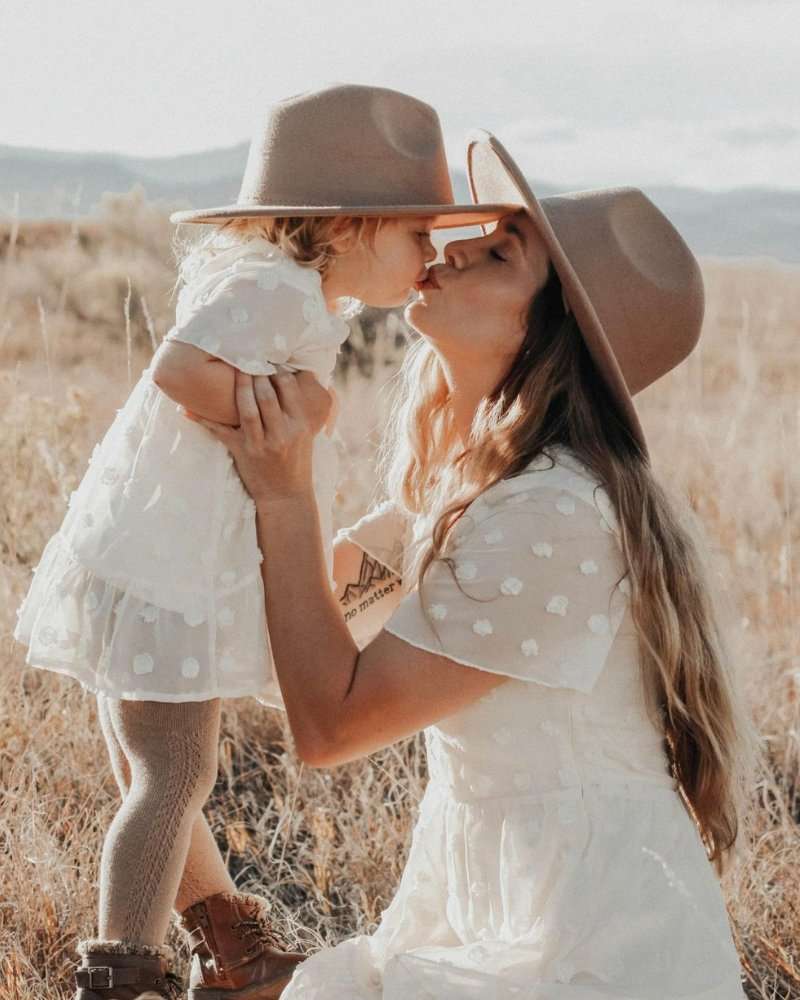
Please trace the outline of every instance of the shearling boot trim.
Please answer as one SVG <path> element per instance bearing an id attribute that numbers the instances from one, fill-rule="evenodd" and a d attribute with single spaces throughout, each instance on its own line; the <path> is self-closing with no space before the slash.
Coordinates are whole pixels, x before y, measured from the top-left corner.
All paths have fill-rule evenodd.
<path id="1" fill-rule="evenodd" d="M 235 902 L 246 901 L 258 905 L 261 909 L 266 910 L 270 908 L 270 904 L 268 900 L 261 896 L 253 893 L 249 893 L 237 890 L 233 891 L 224 890 L 199 900 L 184 909 L 180 914 L 187 913 L 195 908 L 199 904 L 206 903 L 210 900 L 214 900 L 219 899 L 228 902 Z"/>
<path id="2" fill-rule="evenodd" d="M 169 945 L 152 945 L 122 940 L 85 939 L 77 943 L 76 950 L 79 956 L 84 957 L 98 953 L 126 955 L 137 955 L 147 957 L 162 957 L 169 962 L 174 961 L 174 951 Z"/>
<path id="3" fill-rule="evenodd" d="M 271 908 L 270 901 L 262 896 L 252 893 L 244 892 L 238 891 L 222 891 L 204 899 L 199 901 L 204 903 L 210 900 L 223 900 L 228 903 L 248 903 L 255 906 L 262 912 L 268 912 Z"/>

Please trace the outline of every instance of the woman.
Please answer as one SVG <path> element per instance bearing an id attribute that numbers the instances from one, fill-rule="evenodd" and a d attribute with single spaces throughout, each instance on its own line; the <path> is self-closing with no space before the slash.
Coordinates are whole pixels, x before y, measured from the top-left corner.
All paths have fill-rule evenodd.
<path id="1" fill-rule="evenodd" d="M 310 486 L 311 443 L 327 412 L 327 395 L 307 376 L 237 377 L 238 430 L 200 421 L 229 448 L 257 509 L 272 650 L 298 754 L 311 765 L 331 767 L 424 729 L 431 773 L 399 889 L 376 930 L 315 954 L 297 967 L 283 1000 L 523 998 L 585 1000 L 618 997 L 724 1000 L 743 996 L 736 953 L 716 876 L 735 845 L 746 768 L 749 727 L 733 692 L 701 562 L 692 537 L 655 480 L 631 396 L 677 365 L 696 344 L 702 317 L 702 284 L 696 261 L 664 216 L 638 190 L 620 189 L 537 201 L 507 151 L 489 133 L 479 133 L 469 145 L 470 182 L 475 200 L 523 204 L 481 237 L 449 243 L 443 264 L 432 267 L 406 317 L 422 336 L 404 359 L 404 388 L 387 445 L 389 500 L 336 538 L 335 569 L 339 598 L 327 587 L 318 519 Z"/>

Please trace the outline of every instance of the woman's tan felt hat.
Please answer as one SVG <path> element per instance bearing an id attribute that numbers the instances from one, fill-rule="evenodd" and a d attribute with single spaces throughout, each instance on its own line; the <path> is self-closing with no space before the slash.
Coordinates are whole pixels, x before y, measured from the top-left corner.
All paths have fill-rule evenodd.
<path id="1" fill-rule="evenodd" d="M 509 205 L 455 204 L 438 115 L 431 106 L 398 91 L 361 85 L 340 84 L 290 97 L 271 106 L 253 135 L 240 192 L 236 204 L 206 209 L 175 212 L 170 218 L 175 223 L 215 223 L 234 218 L 268 216 L 434 216 L 436 228 L 485 223 L 508 213 Z"/>
<path id="2" fill-rule="evenodd" d="M 699 339 L 704 311 L 704 290 L 699 264 L 671 222 L 639 189 L 628 187 L 582 191 L 537 200 L 513 158 L 493 134 L 478 129 L 469 136 L 467 157 L 470 187 L 473 199 L 500 202 L 521 201 L 536 225 L 562 284 L 565 300 L 576 319 L 593 360 L 620 405 L 644 453 L 648 455 L 646 439 L 631 397 L 679 364 L 690 354 Z"/>

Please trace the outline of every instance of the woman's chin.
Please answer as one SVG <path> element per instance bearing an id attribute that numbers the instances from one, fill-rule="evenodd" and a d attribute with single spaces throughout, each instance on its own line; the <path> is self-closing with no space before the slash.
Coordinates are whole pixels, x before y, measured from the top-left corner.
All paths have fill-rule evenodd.
<path id="1" fill-rule="evenodd" d="M 430 324 L 430 307 L 423 297 L 418 295 L 406 307 L 404 311 L 404 319 L 411 327 L 421 333 L 426 333 Z"/>

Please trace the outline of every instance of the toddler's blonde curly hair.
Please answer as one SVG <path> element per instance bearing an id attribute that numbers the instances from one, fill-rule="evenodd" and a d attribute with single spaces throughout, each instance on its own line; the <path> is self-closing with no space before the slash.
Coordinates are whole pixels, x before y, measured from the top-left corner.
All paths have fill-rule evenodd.
<path id="1" fill-rule="evenodd" d="M 262 216 L 237 218 L 226 220 L 198 238 L 183 240 L 176 236 L 174 250 L 178 265 L 178 279 L 176 287 L 191 280 L 197 269 L 211 257 L 218 253 L 256 237 L 264 238 L 302 266 L 315 269 L 324 277 L 334 258 L 364 241 L 373 247 L 376 234 L 386 219 L 375 216 L 333 216 L 277 217 Z"/>

